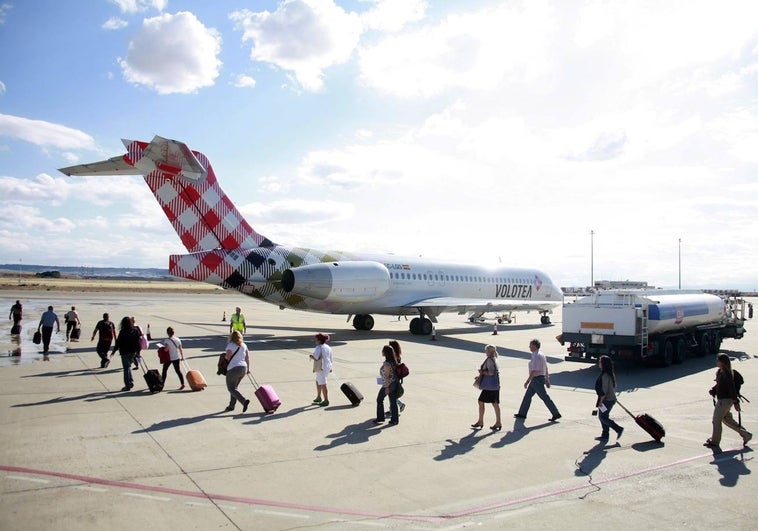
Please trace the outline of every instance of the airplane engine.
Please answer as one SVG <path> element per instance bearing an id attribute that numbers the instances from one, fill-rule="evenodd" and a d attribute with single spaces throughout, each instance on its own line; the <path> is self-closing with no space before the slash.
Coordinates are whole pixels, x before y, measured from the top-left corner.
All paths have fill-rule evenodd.
<path id="1" fill-rule="evenodd" d="M 281 282 L 283 290 L 286 292 L 327 301 L 342 302 L 359 302 L 368 301 L 381 297 L 390 287 L 390 277 L 389 272 L 383 264 L 371 261 L 340 261 L 314 264 L 288 269 L 283 272 Z"/>

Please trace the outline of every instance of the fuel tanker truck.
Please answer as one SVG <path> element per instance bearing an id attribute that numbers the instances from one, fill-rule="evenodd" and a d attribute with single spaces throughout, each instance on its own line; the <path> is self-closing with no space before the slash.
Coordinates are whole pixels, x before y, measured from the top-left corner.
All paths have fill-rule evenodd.
<path id="1" fill-rule="evenodd" d="M 557 338 L 562 345 L 569 344 L 566 360 L 592 362 L 602 355 L 659 362 L 664 366 L 685 361 L 690 354 L 698 357 L 718 353 L 724 338 L 740 339 L 744 336 L 745 300 L 737 297 L 721 297 L 703 292 L 655 290 L 602 290 L 563 305 L 562 332 Z"/>

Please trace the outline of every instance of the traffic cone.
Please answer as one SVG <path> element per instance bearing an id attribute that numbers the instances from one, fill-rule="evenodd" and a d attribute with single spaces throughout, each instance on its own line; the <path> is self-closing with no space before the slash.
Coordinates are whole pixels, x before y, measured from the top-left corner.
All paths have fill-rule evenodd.
<path id="1" fill-rule="evenodd" d="M 225 310 L 223 313 L 222 322 L 226 322 L 226 317 Z"/>
<path id="2" fill-rule="evenodd" d="M 495 321 L 493 327 L 493 331 L 492 335 L 498 335 L 498 330 L 497 321 Z"/>
<path id="3" fill-rule="evenodd" d="M 152 337 L 149 322 L 147 326 L 146 336 L 148 340 L 148 341 L 152 340 Z"/>
<path id="4" fill-rule="evenodd" d="M 435 341 L 437 340 L 436 335 L 436 328 L 434 325 L 432 329 L 432 334 L 430 339 L 431 341 Z"/>

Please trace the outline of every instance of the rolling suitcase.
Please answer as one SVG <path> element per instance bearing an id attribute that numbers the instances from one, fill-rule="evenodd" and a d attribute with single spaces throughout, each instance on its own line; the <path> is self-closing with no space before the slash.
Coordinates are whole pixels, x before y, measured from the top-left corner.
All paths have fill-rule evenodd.
<path id="1" fill-rule="evenodd" d="M 267 414 L 274 413 L 282 403 L 271 385 L 258 386 L 257 382 L 248 374 L 255 389 L 255 396 L 259 401 L 263 409 Z"/>
<path id="2" fill-rule="evenodd" d="M 200 391 L 207 387 L 207 383 L 201 373 L 197 370 L 191 370 L 188 363 L 184 360 L 186 371 L 185 377 L 192 391 Z"/>
<path id="3" fill-rule="evenodd" d="M 617 399 L 617 404 L 628 414 L 634 419 L 638 426 L 639 426 L 658 442 L 665 436 L 665 430 L 662 425 L 658 421 L 648 414 L 634 415 L 622 404 Z"/>
<path id="4" fill-rule="evenodd" d="M 81 328 L 80 327 L 76 327 L 71 330 L 70 337 L 71 341 L 79 341 L 81 332 Z"/>
<path id="5" fill-rule="evenodd" d="M 142 357 L 138 358 L 140 366 L 143 371 L 145 381 L 151 393 L 156 393 L 162 391 L 164 383 L 158 370 L 154 369 L 148 369 L 146 363 Z"/>
<path id="6" fill-rule="evenodd" d="M 340 387 L 341 390 L 349 400 L 353 406 L 358 406 L 364 398 L 363 396 L 351 382 L 344 382 Z"/>

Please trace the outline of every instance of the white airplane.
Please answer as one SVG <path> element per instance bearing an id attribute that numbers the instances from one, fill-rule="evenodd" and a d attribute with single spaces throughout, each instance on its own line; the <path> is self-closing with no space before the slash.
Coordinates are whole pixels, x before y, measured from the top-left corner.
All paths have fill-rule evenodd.
<path id="1" fill-rule="evenodd" d="M 371 330 L 375 324 L 371 314 L 417 316 L 409 322 L 411 334 L 430 335 L 440 313 L 447 312 L 539 311 L 542 324 L 549 324 L 551 309 L 562 302 L 562 292 L 544 272 L 534 269 L 503 267 L 490 268 L 482 266 L 380 255 L 327 251 L 280 245 L 257 233 L 246 221 L 218 184 L 213 168 L 204 154 L 192 151 L 184 143 L 155 136 L 151 142 L 123 140 L 127 153 L 104 161 L 59 169 L 66 175 L 110 175 L 141 174 L 189 253 L 169 256 L 169 273 L 174 276 L 211 283 L 285 308 L 346 315 L 357 330 Z"/>

